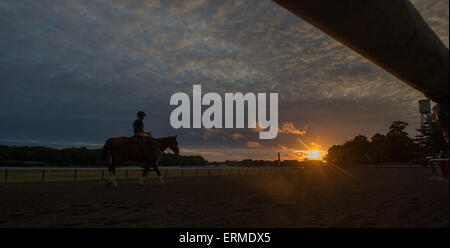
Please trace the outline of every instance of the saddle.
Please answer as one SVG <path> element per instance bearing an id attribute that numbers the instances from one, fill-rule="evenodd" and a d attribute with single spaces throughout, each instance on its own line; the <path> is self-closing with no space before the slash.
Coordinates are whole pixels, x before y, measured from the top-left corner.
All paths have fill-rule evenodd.
<path id="1" fill-rule="evenodd" d="M 147 137 L 136 135 L 130 137 L 132 141 L 138 145 L 139 145 L 141 152 L 143 155 L 144 160 L 149 160 L 153 158 L 156 152 L 156 144 L 153 138 L 148 136 Z"/>

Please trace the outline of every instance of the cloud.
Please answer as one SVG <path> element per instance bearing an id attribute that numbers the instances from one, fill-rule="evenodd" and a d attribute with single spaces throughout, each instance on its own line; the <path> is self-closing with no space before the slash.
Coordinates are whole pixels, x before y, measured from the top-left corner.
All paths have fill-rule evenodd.
<path id="1" fill-rule="evenodd" d="M 213 137 L 219 133 L 221 133 L 221 130 L 220 129 L 216 129 L 206 128 L 201 130 L 203 130 L 203 140 L 207 140 L 212 137 Z"/>
<path id="2" fill-rule="evenodd" d="M 170 9 L 170 13 L 173 15 L 178 15 L 190 12 L 202 6 L 204 6 L 205 0 L 188 0 L 190 1 L 183 0 L 179 0 L 177 1 L 171 1 Z"/>
<path id="3" fill-rule="evenodd" d="M 183 148 L 181 149 L 180 150 L 181 154 L 185 155 L 190 156 L 200 155 L 206 157 L 206 158 L 225 157 L 227 154 L 222 151 L 218 151 L 209 149 L 203 149 L 187 148 Z"/>
<path id="4" fill-rule="evenodd" d="M 199 83 L 210 92 L 275 92 L 279 94 L 279 117 L 282 133 L 296 135 L 279 135 L 276 140 L 256 142 L 265 148 L 280 146 L 290 149 L 301 145 L 297 140 L 300 134 L 305 144 L 318 143 L 325 149 L 328 145 L 342 142 L 359 133 L 370 136 L 376 132 L 384 133 L 393 120 L 409 121 L 411 133 L 418 125 L 417 101 L 424 96 L 340 43 L 330 38 L 301 19 L 269 0 L 229 1 L 52 1 L 51 8 L 43 1 L 0 1 L 0 47 L 0 120 L 0 139 L 21 144 L 52 144 L 62 142 L 69 144 L 102 144 L 108 137 L 132 135 L 132 122 L 138 109 L 151 113 L 145 121 L 145 127 L 157 137 L 179 134 L 181 146 L 185 148 L 200 146 L 226 148 L 242 156 L 267 156 L 245 146 L 255 141 L 260 130 L 224 129 L 220 131 L 211 129 L 171 129 L 169 118 L 172 108 L 169 104 L 170 96 L 176 92 L 191 92 L 193 84 Z M 411 0 L 440 38 L 448 47 L 448 0 Z"/>
<path id="5" fill-rule="evenodd" d="M 232 139 L 235 140 L 243 139 L 245 137 L 241 134 L 239 133 L 235 133 L 232 135 Z"/>
<path id="6" fill-rule="evenodd" d="M 264 146 L 261 144 L 262 143 L 252 141 L 250 141 L 246 143 L 246 146 L 250 148 L 260 148 Z"/>
<path id="7" fill-rule="evenodd" d="M 313 150 L 320 150 L 321 149 L 321 145 L 314 142 L 310 142 L 310 147 L 311 145 L 310 149 Z"/>
<path id="8" fill-rule="evenodd" d="M 280 127 L 278 133 L 295 134 L 302 135 L 306 134 L 306 131 L 301 131 L 295 128 L 293 123 L 289 122 L 287 122 L 283 124 L 281 128 Z"/>
<path id="9" fill-rule="evenodd" d="M 282 150 L 288 150 L 288 147 L 282 145 L 278 145 L 276 146 Z"/>

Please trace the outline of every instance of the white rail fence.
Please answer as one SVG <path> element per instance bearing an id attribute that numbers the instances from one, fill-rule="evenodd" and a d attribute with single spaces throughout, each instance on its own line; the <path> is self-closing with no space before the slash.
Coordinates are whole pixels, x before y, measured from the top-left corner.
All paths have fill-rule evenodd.
<path id="1" fill-rule="evenodd" d="M 108 176 L 108 168 L 68 167 L 0 167 L 0 183 L 35 182 L 63 182 L 71 181 L 75 182 L 82 181 L 106 180 Z M 190 177 L 211 176 L 251 175 L 268 174 L 281 174 L 289 171 L 292 172 L 303 170 L 298 167 L 207 167 L 160 167 L 160 172 L 164 178 Z M 142 167 L 122 167 L 116 169 L 116 178 L 119 180 L 139 179 L 142 174 Z M 155 171 L 150 171 L 146 178 L 157 178 Z"/>

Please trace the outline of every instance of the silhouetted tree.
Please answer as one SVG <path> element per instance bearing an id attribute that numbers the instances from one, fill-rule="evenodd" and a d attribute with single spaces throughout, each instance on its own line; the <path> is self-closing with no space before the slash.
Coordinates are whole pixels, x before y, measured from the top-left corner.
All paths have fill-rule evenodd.
<path id="1" fill-rule="evenodd" d="M 417 155 L 418 147 L 414 140 L 409 137 L 407 132 L 405 131 L 408 124 L 406 122 L 398 121 L 394 121 L 390 126 L 387 134 L 385 135 L 377 133 L 372 137 L 370 142 L 365 136 L 361 135 L 356 136 L 351 140 L 346 142 L 342 145 L 334 145 L 329 148 L 326 158 L 327 161 L 338 165 L 346 165 L 370 163 L 401 162 L 409 162 L 417 160 Z"/>
<path id="2" fill-rule="evenodd" d="M 344 151 L 344 147 L 341 145 L 333 145 L 333 146 L 329 148 L 326 157 L 325 155 L 325 160 L 330 163 L 337 164 L 335 165 L 340 165 L 344 163 L 345 162 Z"/>
<path id="3" fill-rule="evenodd" d="M 421 134 L 416 136 L 415 140 L 418 145 L 420 149 L 420 155 L 423 159 L 423 157 L 437 157 L 440 151 L 447 151 L 448 147 L 438 123 L 434 115 L 433 114 L 429 114 L 425 116 L 424 122 L 422 127 L 416 130 Z"/>
<path id="4" fill-rule="evenodd" d="M 418 146 L 414 142 L 414 140 L 410 138 L 405 130 L 408 124 L 408 123 L 400 121 L 394 121 L 389 128 L 389 131 L 386 136 L 385 148 L 386 156 L 386 161 L 393 162 L 408 162 L 414 160 L 414 156 L 418 150 Z"/>
<path id="5" fill-rule="evenodd" d="M 382 135 L 382 134 L 377 133 L 371 138 L 370 151 L 370 156 L 373 162 L 378 163 L 382 163 L 385 161 L 386 147 L 386 135 Z"/>

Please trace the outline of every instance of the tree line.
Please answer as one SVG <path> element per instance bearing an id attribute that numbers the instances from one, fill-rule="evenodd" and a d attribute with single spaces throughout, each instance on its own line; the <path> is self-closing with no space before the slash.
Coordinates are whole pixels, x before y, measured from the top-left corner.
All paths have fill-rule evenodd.
<path id="1" fill-rule="evenodd" d="M 61 149 L 39 146 L 10 146 L 0 145 L 0 165 L 5 166 L 54 166 L 71 167 L 75 166 L 92 167 L 97 167 L 102 166 L 101 159 L 102 149 L 89 149 L 85 147 L 75 148 L 67 148 Z M 164 153 L 163 154 L 159 163 L 160 166 L 177 166 L 181 165 L 192 166 L 208 165 L 208 161 L 201 156 L 187 156 Z M 133 165 L 132 163 L 124 165 Z"/>
<path id="2" fill-rule="evenodd" d="M 18 166 L 22 167 L 33 166 L 75 167 L 79 166 L 86 167 L 102 167 L 101 158 L 102 149 L 88 149 L 87 147 L 58 149 L 49 147 L 39 146 L 10 146 L 0 145 L 0 166 Z M 170 153 L 163 153 L 158 165 L 163 166 L 202 166 L 207 165 L 224 166 L 257 167 L 274 167 L 278 166 L 285 167 L 293 167 L 307 165 L 304 161 L 300 162 L 296 160 L 282 160 L 279 165 L 277 160 L 254 160 L 250 159 L 238 160 L 228 160 L 221 162 L 208 162 L 204 157 L 197 155 L 191 156 L 177 155 Z M 123 166 L 133 166 L 137 164 L 130 163 Z"/>
<path id="3" fill-rule="evenodd" d="M 391 124 L 387 133 L 383 134 L 376 133 L 370 140 L 365 135 L 358 135 L 341 145 L 334 145 L 329 148 L 326 158 L 327 162 L 339 165 L 374 164 L 393 163 L 418 163 L 426 159 L 438 157 L 447 151 L 447 145 L 440 129 L 434 115 L 430 114 L 426 116 L 422 127 L 416 130 L 420 133 L 412 139 L 405 130 L 409 123 L 401 121 L 395 121 Z"/>
<path id="4" fill-rule="evenodd" d="M 242 160 L 228 160 L 221 162 L 210 162 L 209 164 L 218 166 L 223 165 L 229 166 L 246 167 L 279 167 L 277 166 L 284 167 L 295 167 L 302 166 L 304 163 L 297 160 L 284 160 L 279 162 L 278 164 L 278 160 L 260 160 L 244 159 Z"/>

